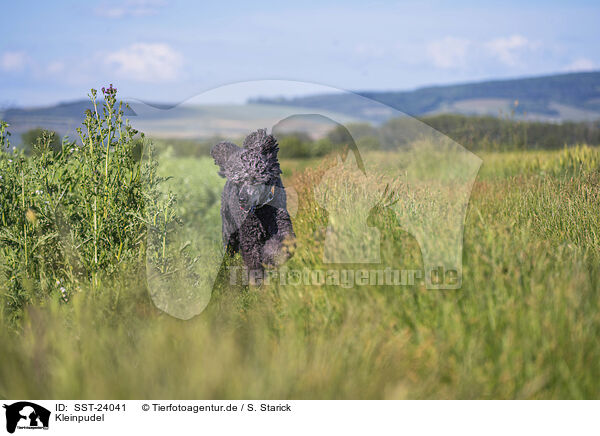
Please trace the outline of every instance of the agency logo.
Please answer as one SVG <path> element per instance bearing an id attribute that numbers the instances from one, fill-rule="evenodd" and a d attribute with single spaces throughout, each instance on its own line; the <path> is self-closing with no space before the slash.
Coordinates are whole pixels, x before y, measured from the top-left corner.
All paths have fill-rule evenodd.
<path id="1" fill-rule="evenodd" d="M 251 285 L 266 283 L 264 265 L 278 269 L 279 278 L 288 274 L 279 268 L 292 250 L 296 266 L 305 260 L 311 276 L 302 274 L 303 285 L 320 283 L 323 276 L 327 285 L 362 286 L 367 271 L 369 286 L 413 286 L 416 278 L 427 289 L 460 289 L 462 285 L 463 232 L 471 190 L 482 162 L 478 156 L 424 122 L 368 97 L 323 86 L 317 94 L 337 94 L 341 100 L 333 112 L 316 105 L 307 107 L 280 104 L 213 105 L 222 96 L 260 95 L 262 90 L 289 89 L 296 94 L 315 94 L 314 84 L 286 81 L 239 82 L 202 93 L 181 104 L 167 107 L 132 101 L 133 126 L 140 131 L 155 131 L 162 122 L 166 129 L 173 119 L 191 120 L 185 124 L 193 127 L 192 137 L 220 137 L 228 141 L 201 144 L 193 156 L 206 155 L 204 159 L 180 166 L 173 165 L 174 147 L 156 155 L 159 169 L 173 169 L 159 188 L 147 190 L 150 200 L 147 217 L 147 282 L 152 301 L 160 309 L 179 319 L 191 319 L 208 306 L 214 287 L 236 260 L 232 256 L 240 252 Z M 283 186 L 279 158 L 294 159 L 298 177 L 288 177 Z M 289 245 L 292 221 L 305 223 L 296 229 L 296 243 Z M 333 270 L 330 283 L 320 272 Z M 270 132 L 278 141 L 276 145 L 264 136 Z M 299 283 L 298 279 L 286 280 L 278 283 Z M 213 165 L 207 147 L 212 150 Z M 69 230 L 60 233 L 68 238 Z M 398 241 L 390 248 L 391 239 Z"/>
<path id="2" fill-rule="evenodd" d="M 6 429 L 10 434 L 14 433 L 16 429 L 42 429 L 47 430 L 49 426 L 49 421 L 51 412 L 45 408 L 32 402 L 21 401 L 8 405 L 2 405 L 6 410 Z"/>

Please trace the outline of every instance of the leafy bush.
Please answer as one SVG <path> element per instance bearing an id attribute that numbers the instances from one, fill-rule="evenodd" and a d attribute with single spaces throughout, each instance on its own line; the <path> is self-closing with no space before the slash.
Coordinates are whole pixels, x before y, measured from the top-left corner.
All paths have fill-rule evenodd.
<path id="1" fill-rule="evenodd" d="M 312 141 L 310 138 L 306 139 L 297 134 L 287 134 L 279 137 L 278 141 L 280 148 L 280 157 L 285 158 L 307 158 L 312 156 L 313 152 L 312 146 Z"/>
<path id="2" fill-rule="evenodd" d="M 145 206 L 163 179 L 156 176 L 156 164 L 150 152 L 141 160 L 142 145 L 150 146 L 124 118 L 123 103 L 116 100 L 116 88 L 101 89 L 105 100 L 97 102 L 97 91 L 92 89 L 90 98 L 95 110 L 86 112 L 82 127 L 77 129 L 81 144 L 64 140 L 59 149 L 53 148 L 54 135 L 42 131 L 34 143 L 32 156 L 27 156 L 21 149 L 0 153 L 0 287 L 4 309 L 12 320 L 19 317 L 24 304 L 42 300 L 49 297 L 67 302 L 72 293 L 85 288 L 96 290 L 102 278 L 108 278 L 116 272 L 136 274 L 146 257 L 147 213 L 161 214 L 157 211 L 165 204 L 155 201 L 152 212 Z M 3 122 L 0 135 L 2 148 L 10 148 L 6 126 Z M 165 226 L 170 226 L 175 217 L 163 213 L 166 218 Z"/>
<path id="3" fill-rule="evenodd" d="M 22 144 L 26 154 L 30 154 L 34 152 L 38 139 L 45 135 L 49 136 L 49 146 L 51 150 L 55 153 L 61 152 L 62 145 L 61 141 L 57 132 L 51 131 L 46 130 L 42 128 L 36 128 L 30 130 L 26 132 L 21 135 L 22 140 Z"/>
<path id="4" fill-rule="evenodd" d="M 306 134 L 302 132 L 292 132 L 292 133 L 277 135 L 279 145 L 280 149 L 279 156 L 283 158 L 294 158 L 299 159 L 324 156 L 337 148 L 338 144 L 334 144 L 329 137 L 322 138 L 316 141 Z"/>

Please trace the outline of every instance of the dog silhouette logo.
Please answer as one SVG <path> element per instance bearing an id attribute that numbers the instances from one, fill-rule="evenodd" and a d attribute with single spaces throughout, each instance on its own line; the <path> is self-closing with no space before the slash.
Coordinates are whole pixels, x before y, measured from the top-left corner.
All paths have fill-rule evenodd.
<path id="1" fill-rule="evenodd" d="M 344 104 L 334 111 L 316 106 L 310 107 L 271 105 L 258 111 L 255 105 L 235 105 L 229 108 L 213 104 L 217 95 L 259 95 L 263 89 L 279 89 L 283 84 L 298 93 L 314 94 L 314 85 L 300 82 L 267 80 L 234 83 L 205 92 L 174 106 L 160 106 L 132 100 L 133 126 L 140 131 L 151 131 L 177 117 L 193 117 L 193 138 L 220 137 L 219 142 L 210 144 L 215 165 L 207 157 L 207 142 L 199 143 L 194 155 L 201 158 L 191 166 L 172 166 L 178 151 L 170 147 L 156 155 L 158 167 L 167 170 L 162 189 L 149 188 L 146 193 L 151 199 L 146 217 L 147 231 L 146 277 L 150 296 L 156 307 L 174 317 L 188 320 L 206 309 L 236 250 L 228 250 L 241 244 L 240 232 L 247 236 L 247 259 L 242 259 L 247 270 L 261 271 L 263 265 L 278 267 L 288 256 L 287 249 L 295 250 L 295 263 L 310 251 L 298 244 L 311 243 L 323 265 L 353 269 L 363 265 L 400 268 L 405 273 L 417 268 L 426 289 L 460 289 L 462 285 L 463 233 L 472 188 L 483 161 L 474 153 L 417 118 L 360 94 L 344 92 Z M 284 188 L 280 175 L 279 151 L 287 159 L 303 159 L 292 169 L 299 177 L 286 177 Z M 256 217 L 272 209 L 285 216 L 284 220 L 272 219 L 257 232 Z M 282 244 L 284 234 L 291 235 L 292 221 L 306 223 L 295 243 Z M 406 249 L 380 251 L 391 235 L 408 241 Z M 250 137 L 246 147 L 229 142 Z M 356 108 L 368 108 L 361 117 L 353 118 Z M 59 234 L 68 244 L 70 232 L 66 229 Z M 322 86 L 322 94 L 342 91 Z M 239 190 L 225 189 L 226 184 L 239 185 Z M 237 219 L 253 213 L 252 220 Z M 261 244 L 250 244 L 255 235 Z M 195 105 L 203 108 L 195 112 L 189 109 Z M 377 114 L 387 120 L 379 125 Z M 221 211 L 224 197 L 227 208 Z M 322 229 L 309 229 L 314 224 Z"/>
<path id="2" fill-rule="evenodd" d="M 10 434 L 14 433 L 16 429 L 48 429 L 50 416 L 51 412 L 45 408 L 32 402 L 21 401 L 8 405 L 2 405 L 6 410 L 6 429 Z"/>

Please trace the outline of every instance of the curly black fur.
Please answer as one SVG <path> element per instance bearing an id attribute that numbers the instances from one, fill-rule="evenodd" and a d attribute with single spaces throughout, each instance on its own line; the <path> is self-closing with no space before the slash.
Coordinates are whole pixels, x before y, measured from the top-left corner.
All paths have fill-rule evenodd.
<path id="1" fill-rule="evenodd" d="M 277 141 L 272 135 L 268 135 L 263 128 L 247 136 L 241 148 L 229 142 L 222 142 L 214 146 L 210 153 L 219 167 L 219 174 L 227 179 L 222 193 L 221 208 L 223 245 L 230 254 L 240 252 L 247 268 L 252 271 L 262 271 L 264 265 L 274 266 L 284 261 L 289 257 L 289 252 L 284 246 L 284 241 L 295 237 L 290 217 L 287 208 L 286 195 L 280 175 L 281 171 L 277 157 L 278 149 Z"/>

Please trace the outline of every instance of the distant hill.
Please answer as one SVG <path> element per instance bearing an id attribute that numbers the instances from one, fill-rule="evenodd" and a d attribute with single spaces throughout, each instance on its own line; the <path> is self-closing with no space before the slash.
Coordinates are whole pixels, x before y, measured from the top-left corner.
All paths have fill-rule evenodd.
<path id="1" fill-rule="evenodd" d="M 326 94 L 284 99 L 259 98 L 240 105 L 182 105 L 174 106 L 154 104 L 148 105 L 137 102 L 131 104 L 132 110 L 127 113 L 133 126 L 151 136 L 166 138 L 197 139 L 217 136 L 237 137 L 259 127 L 271 127 L 280 120 L 300 112 L 317 112 L 345 123 L 356 121 L 382 122 L 398 114 L 380 103 L 410 115 L 421 117 L 447 113 L 509 117 L 524 119 L 542 121 L 583 121 L 600 120 L 600 71 L 539 77 L 421 88 L 413 91 L 367 92 L 356 93 L 369 98 L 359 99 L 349 94 Z M 82 126 L 85 110 L 94 108 L 87 99 L 47 107 L 29 108 L 13 108 L 0 112 L 0 118 L 10 124 L 11 142 L 17 146 L 20 142 L 22 133 L 37 127 L 44 127 L 77 140 L 76 128 Z M 330 126 L 311 122 L 309 127 L 296 126 L 316 137 L 324 135 Z"/>
<path id="2" fill-rule="evenodd" d="M 11 143 L 18 145 L 21 139 L 21 134 L 33 128 L 41 127 L 59 132 L 62 135 L 68 135 L 74 137 L 76 133 L 75 128 L 81 126 L 84 116 L 85 109 L 92 109 L 93 106 L 89 100 L 83 101 L 78 101 L 58 104 L 53 106 L 33 108 L 10 108 L 0 113 L 0 118 L 10 124 L 9 130 L 12 134 Z"/>
<path id="3" fill-rule="evenodd" d="M 600 72 L 586 72 L 507 80 L 498 80 L 455 85 L 426 87 L 411 91 L 391 91 L 387 92 L 363 91 L 356 93 L 413 116 L 421 116 L 442 113 L 456 113 L 472 115 L 508 116 L 514 110 L 515 117 L 545 121 L 580 121 L 600 119 Z M 384 121 L 394 112 L 382 110 L 381 106 L 365 100 L 359 101 L 343 94 L 324 94 L 286 99 L 267 99 L 261 98 L 250 100 L 254 103 L 305 107 L 323 109 L 373 121 Z"/>
<path id="4" fill-rule="evenodd" d="M 154 104 L 148 105 L 137 102 L 131 102 L 131 109 L 125 112 L 133 127 L 152 137 L 161 138 L 192 139 L 203 139 L 217 136 L 235 138 L 245 135 L 258 128 L 270 128 L 282 120 L 294 115 L 298 112 L 298 107 L 289 107 L 281 105 L 251 104 L 193 105 L 164 105 Z M 75 129 L 82 126 L 86 110 L 94 110 L 91 101 L 81 100 L 47 107 L 31 108 L 12 108 L 0 113 L 0 118 L 10 124 L 11 140 L 12 145 L 20 145 L 21 135 L 31 129 L 39 127 L 58 132 L 60 136 L 68 136 L 72 139 L 79 139 Z M 311 136 L 318 137 L 325 135 L 332 127 L 315 119 L 304 126 L 297 125 L 296 130 L 306 130 Z M 335 114 L 324 111 L 323 115 L 328 115 L 344 123 L 361 121 L 342 114 Z"/>

